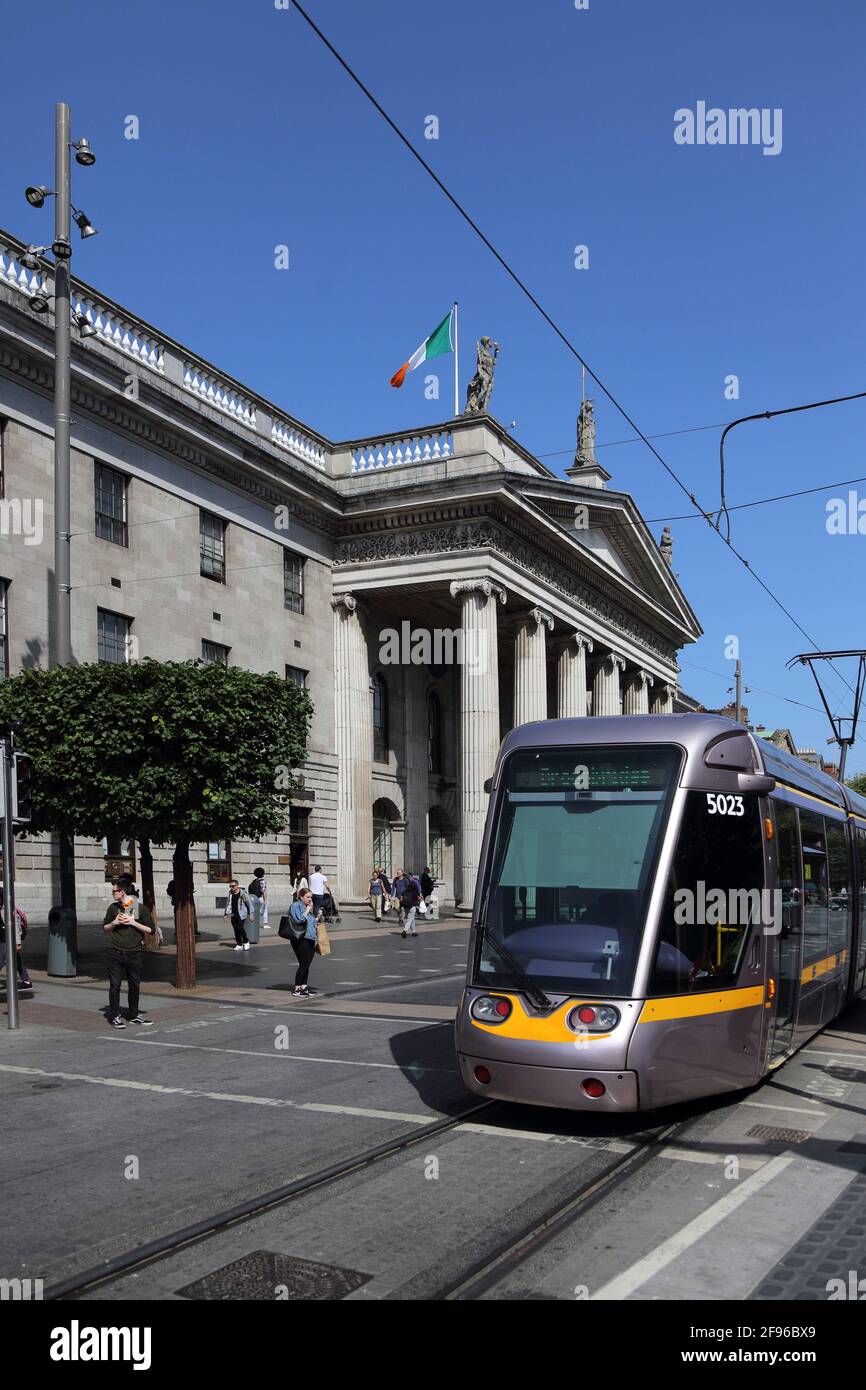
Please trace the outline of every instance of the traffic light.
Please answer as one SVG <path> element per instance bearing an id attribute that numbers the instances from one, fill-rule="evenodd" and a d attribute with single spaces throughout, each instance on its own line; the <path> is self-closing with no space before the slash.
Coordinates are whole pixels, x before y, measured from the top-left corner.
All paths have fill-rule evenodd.
<path id="1" fill-rule="evenodd" d="M 30 756 L 25 753 L 15 751 L 13 755 L 12 782 L 12 815 L 13 823 L 26 824 L 30 822 L 32 817 L 32 765 Z"/>

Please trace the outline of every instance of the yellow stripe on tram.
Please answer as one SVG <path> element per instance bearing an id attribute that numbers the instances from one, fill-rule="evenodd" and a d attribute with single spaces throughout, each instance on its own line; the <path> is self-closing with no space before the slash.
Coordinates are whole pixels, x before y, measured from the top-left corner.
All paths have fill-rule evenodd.
<path id="1" fill-rule="evenodd" d="M 800 983 L 805 984 L 823 976 L 838 966 L 843 966 L 848 958 L 848 949 L 806 966 L 801 972 Z"/>
<path id="2" fill-rule="evenodd" d="M 597 1007 L 598 1001 L 570 999 L 551 1015 L 535 1016 L 527 1014 L 520 995 L 506 994 L 500 991 L 491 991 L 493 998 L 506 997 L 512 1002 L 512 1013 L 504 1023 L 493 1025 L 484 1024 L 470 1015 L 470 1021 L 474 1027 L 486 1032 L 515 1040 L 557 1043 L 573 1043 L 579 1038 L 581 1042 L 594 1042 L 610 1037 L 610 1033 L 577 1032 L 567 1026 L 566 1019 L 571 1010 L 585 1002 Z"/>
<path id="3" fill-rule="evenodd" d="M 759 986 L 727 990 L 715 994 L 711 992 L 704 994 L 688 996 L 678 996 L 648 1000 L 644 1004 L 639 1020 L 640 1024 L 728 1012 L 744 1008 L 759 1007 L 764 1003 L 765 993 L 763 985 Z"/>

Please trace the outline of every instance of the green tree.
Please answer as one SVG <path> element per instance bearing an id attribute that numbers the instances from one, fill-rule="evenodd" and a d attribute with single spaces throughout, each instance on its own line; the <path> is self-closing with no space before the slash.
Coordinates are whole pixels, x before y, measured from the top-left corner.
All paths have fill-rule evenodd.
<path id="1" fill-rule="evenodd" d="M 177 914 L 177 987 L 189 990 L 196 983 L 190 844 L 215 839 L 260 838 L 284 829 L 294 786 L 290 771 L 303 763 L 312 708 L 307 692 L 274 674 L 258 675 L 238 667 L 146 660 L 135 664 L 88 664 L 25 672 L 0 684 L 0 724 L 16 726 L 16 742 L 33 757 L 33 818 L 30 830 L 100 838 L 107 835 L 172 846 Z"/>
<path id="2" fill-rule="evenodd" d="M 846 785 L 859 794 L 866 796 L 866 771 L 845 779 Z"/>

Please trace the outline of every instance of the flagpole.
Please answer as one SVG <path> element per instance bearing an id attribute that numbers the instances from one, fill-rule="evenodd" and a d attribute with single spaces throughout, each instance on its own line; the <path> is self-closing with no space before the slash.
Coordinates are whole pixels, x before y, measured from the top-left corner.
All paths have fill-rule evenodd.
<path id="1" fill-rule="evenodd" d="M 454 322 L 454 417 L 456 418 L 459 413 L 459 377 L 458 354 L 458 305 L 455 300 L 453 308 Z"/>

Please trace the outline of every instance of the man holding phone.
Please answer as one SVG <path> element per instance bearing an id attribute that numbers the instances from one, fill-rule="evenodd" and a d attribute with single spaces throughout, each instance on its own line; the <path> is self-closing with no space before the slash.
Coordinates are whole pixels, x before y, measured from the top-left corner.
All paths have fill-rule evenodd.
<path id="1" fill-rule="evenodd" d="M 154 931 L 154 924 L 148 909 L 138 901 L 134 887 L 118 880 L 112 888 L 113 901 L 106 914 L 102 928 L 108 935 L 109 1019 L 112 1027 L 120 1029 L 127 1026 L 120 1012 L 120 992 L 124 979 L 127 983 L 129 1013 L 131 1022 L 143 1026 L 151 1026 L 152 1021 L 139 1011 L 139 1001 L 144 937 Z"/>

